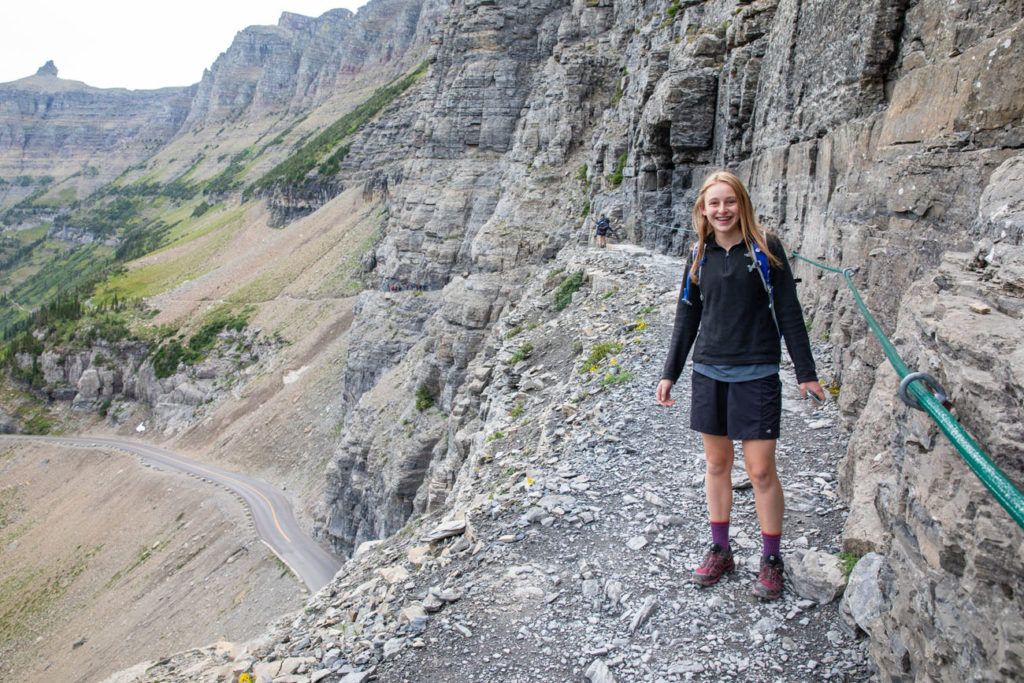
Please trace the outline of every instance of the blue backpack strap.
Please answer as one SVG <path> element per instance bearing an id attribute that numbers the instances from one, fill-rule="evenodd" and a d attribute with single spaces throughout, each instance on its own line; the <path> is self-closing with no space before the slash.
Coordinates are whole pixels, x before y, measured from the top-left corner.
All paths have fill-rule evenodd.
<path id="1" fill-rule="evenodd" d="M 760 248 L 755 241 L 753 247 L 754 254 L 758 269 L 763 283 L 771 301 L 773 302 L 773 290 L 771 274 L 770 263 L 768 256 Z"/>
<path id="2" fill-rule="evenodd" d="M 751 245 L 751 250 L 754 263 L 748 267 L 752 270 L 756 267 L 761 280 L 769 299 L 769 308 L 774 322 L 781 338 L 781 329 L 778 323 L 774 307 L 774 296 L 770 263 L 768 256 L 759 246 L 754 240 Z"/>
<path id="3" fill-rule="evenodd" d="M 688 305 L 692 305 L 689 299 L 692 280 L 689 269 L 687 269 L 684 275 L 684 283 L 683 302 Z M 702 269 L 707 257 L 705 252 L 702 256 L 698 265 L 697 277 L 698 283 L 700 281 Z M 691 255 L 691 261 L 695 261 L 699 250 L 699 244 L 694 244 Z"/>

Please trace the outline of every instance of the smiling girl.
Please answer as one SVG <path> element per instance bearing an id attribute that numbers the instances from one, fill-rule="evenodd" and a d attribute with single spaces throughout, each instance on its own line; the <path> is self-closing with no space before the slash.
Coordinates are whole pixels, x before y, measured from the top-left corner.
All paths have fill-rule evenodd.
<path id="1" fill-rule="evenodd" d="M 764 231 L 756 221 L 748 193 L 737 175 L 721 170 L 707 177 L 693 206 L 692 221 L 698 240 L 689 258 L 676 314 L 672 341 L 656 395 L 659 405 L 674 406 L 671 390 L 678 379 L 692 346 L 694 354 L 690 427 L 702 434 L 706 461 L 705 488 L 713 541 L 701 564 L 692 573 L 697 585 L 712 586 L 735 567 L 729 536 L 732 495 L 733 441 L 741 441 L 746 469 L 752 484 L 763 543 L 760 572 L 752 592 L 762 599 L 778 599 L 783 589 L 783 565 L 780 548 L 784 507 L 783 490 L 776 471 L 775 454 L 781 416 L 780 335 L 794 364 L 801 397 L 810 392 L 822 400 L 826 397 L 819 384 L 793 276 L 781 242 Z"/>

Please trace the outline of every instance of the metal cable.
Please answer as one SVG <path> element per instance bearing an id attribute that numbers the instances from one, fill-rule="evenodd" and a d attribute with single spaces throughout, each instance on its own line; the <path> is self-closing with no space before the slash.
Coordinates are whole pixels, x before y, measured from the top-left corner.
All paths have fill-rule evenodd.
<path id="1" fill-rule="evenodd" d="M 911 381 L 906 390 L 916 401 L 916 407 L 929 415 L 950 441 L 973 472 L 1019 526 L 1024 529 L 1024 496 L 995 464 L 937 397 L 930 392 L 922 381 Z M 823 270 L 842 275 L 853 296 L 859 310 L 882 347 L 885 354 L 902 381 L 911 371 L 866 306 L 853 280 L 854 268 L 839 269 L 807 258 L 794 251 L 792 257 Z"/>

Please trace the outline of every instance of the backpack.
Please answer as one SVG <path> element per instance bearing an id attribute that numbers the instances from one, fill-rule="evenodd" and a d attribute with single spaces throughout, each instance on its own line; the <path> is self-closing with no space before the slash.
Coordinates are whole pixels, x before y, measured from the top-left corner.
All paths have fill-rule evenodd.
<path id="1" fill-rule="evenodd" d="M 764 253 L 756 242 L 752 241 L 748 246 L 748 253 L 753 261 L 748 266 L 748 272 L 753 271 L 756 267 L 763 286 L 768 295 L 769 301 L 769 308 L 775 326 L 781 338 L 781 332 L 777 320 L 774 305 L 774 294 L 769 256 Z M 686 271 L 684 284 L 683 301 L 688 305 L 692 305 L 689 299 L 692 279 L 688 270 Z M 706 249 L 698 264 L 697 279 L 699 285 L 703 266 L 707 258 Z M 699 245 L 695 244 L 691 254 L 691 259 L 696 261 Z"/>

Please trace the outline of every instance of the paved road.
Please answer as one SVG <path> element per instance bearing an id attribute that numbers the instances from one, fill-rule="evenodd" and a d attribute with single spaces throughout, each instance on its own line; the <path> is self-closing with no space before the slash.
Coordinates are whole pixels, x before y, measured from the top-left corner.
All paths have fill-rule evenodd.
<path id="1" fill-rule="evenodd" d="M 199 463 L 167 450 L 147 444 L 121 439 L 85 437 L 0 436 L 2 441 L 25 440 L 38 441 L 80 447 L 123 450 L 138 456 L 145 462 L 165 470 L 187 473 L 221 485 L 239 495 L 249 507 L 257 534 L 286 565 L 314 592 L 327 585 L 341 565 L 341 561 L 323 549 L 303 532 L 295 518 L 290 504 L 281 492 L 264 482 L 245 475 L 225 470 L 206 463 Z"/>

